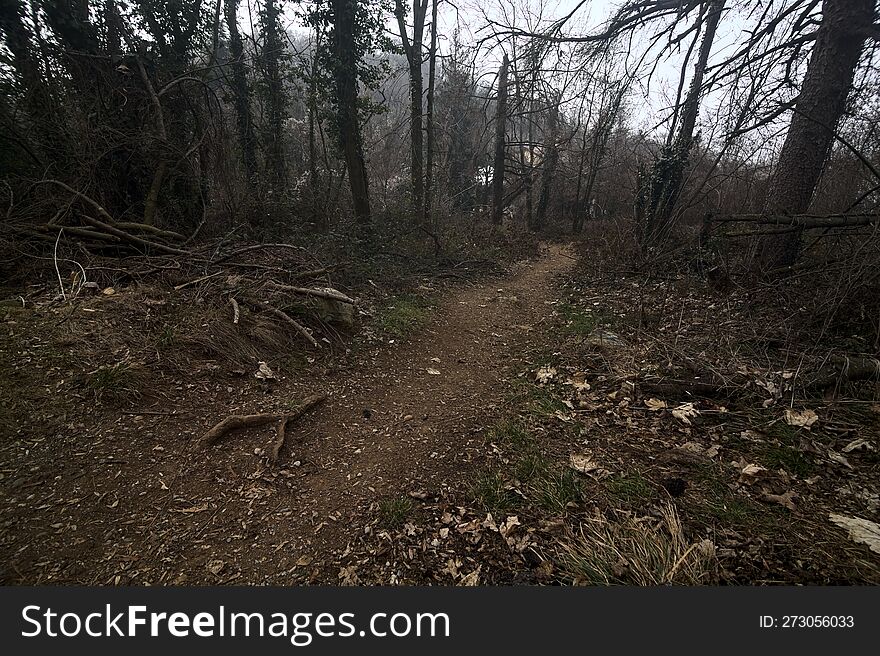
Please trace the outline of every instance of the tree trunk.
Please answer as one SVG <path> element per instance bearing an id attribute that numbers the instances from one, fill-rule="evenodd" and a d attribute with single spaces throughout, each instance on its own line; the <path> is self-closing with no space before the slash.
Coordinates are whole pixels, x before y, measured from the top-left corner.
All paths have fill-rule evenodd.
<path id="1" fill-rule="evenodd" d="M 365 163 L 358 111 L 357 57 L 352 44 L 354 39 L 357 4 L 356 0 L 330 0 L 334 18 L 333 41 L 332 45 L 335 64 L 334 69 L 334 91 L 337 113 L 338 136 L 348 171 L 356 222 L 368 231 L 371 221 L 368 179 Z"/>
<path id="2" fill-rule="evenodd" d="M 327 232 L 330 228 L 325 204 L 320 199 L 318 166 L 317 165 L 317 143 L 316 134 L 318 127 L 318 63 L 320 59 L 322 45 L 320 38 L 321 30 L 315 30 L 315 41 L 312 56 L 311 69 L 309 78 L 308 115 L 309 130 L 308 137 L 309 169 L 309 185 L 311 196 L 311 213 L 314 223 L 321 232 Z"/>
<path id="3" fill-rule="evenodd" d="M 500 225 L 503 220 L 504 202 L 503 194 L 505 167 L 506 144 L 505 140 L 507 111 L 508 78 L 509 60 L 505 53 L 498 77 L 498 89 L 496 115 L 495 151 L 493 165 L 493 182 L 492 186 L 493 194 L 492 219 L 493 224 Z"/>
<path id="4" fill-rule="evenodd" d="M 543 165 L 541 185 L 535 219 L 535 230 L 542 230 L 545 224 L 548 205 L 559 154 L 557 143 L 557 129 L 559 106 L 559 99 L 554 99 L 548 118 L 548 135 L 544 146 L 545 154 Z"/>
<path id="5" fill-rule="evenodd" d="M 429 72 L 427 98 L 426 125 L 426 157 L 425 180 L 425 201 L 424 214 L 426 223 L 433 227 L 434 225 L 432 209 L 434 150 L 434 140 L 435 136 L 434 123 L 434 105 L 437 51 L 437 16 L 439 0 L 432 0 L 431 39 L 429 49 Z"/>
<path id="6" fill-rule="evenodd" d="M 281 28 L 279 20 L 280 10 L 275 0 L 265 0 L 264 23 L 263 27 L 265 39 L 263 55 L 266 69 L 266 80 L 268 88 L 268 100 L 269 120 L 268 143 L 266 147 L 266 164 L 271 177 L 277 185 L 284 180 L 286 171 L 283 127 L 286 111 L 286 102 L 281 75 L 280 60 L 283 48 L 280 32 Z"/>
<path id="7" fill-rule="evenodd" d="M 650 196 L 647 214 L 646 241 L 645 245 L 653 244 L 667 235 L 671 226 L 672 212 L 679 199 L 684 182 L 684 174 L 694 140 L 694 132 L 699 110 L 699 104 L 704 76 L 717 28 L 726 0 L 711 0 L 707 9 L 706 22 L 706 30 L 704 34 L 690 87 L 680 111 L 680 121 L 675 139 L 670 147 L 665 147 L 653 165 L 650 181 Z"/>
<path id="8" fill-rule="evenodd" d="M 832 147 L 836 128 L 843 113 L 859 59 L 863 50 L 867 34 L 875 19 L 875 0 L 824 0 L 822 8 L 823 15 L 808 67 L 773 177 L 765 208 L 766 213 L 802 214 L 808 210 L 815 190 Z M 783 267 L 793 265 L 800 255 L 801 234 L 800 230 L 766 239 L 762 244 L 760 263 L 769 268 Z"/>
<path id="9" fill-rule="evenodd" d="M 232 57 L 232 86 L 237 125 L 245 174 L 250 181 L 254 180 L 257 168 L 255 150 L 255 138 L 250 106 L 250 98 L 244 61 L 243 42 L 237 26 L 237 13 L 239 0 L 225 0 L 225 16 L 230 37 L 230 49 Z"/>
<path id="10" fill-rule="evenodd" d="M 395 14 L 400 32 L 402 46 L 407 59 L 410 82 L 410 123 L 412 212 L 416 221 L 423 223 L 425 189 L 423 141 L 423 98 L 424 88 L 422 70 L 422 58 L 423 38 L 427 8 L 427 0 L 413 0 L 412 6 L 413 20 L 413 31 L 412 38 L 408 38 L 403 0 L 395 0 Z"/>

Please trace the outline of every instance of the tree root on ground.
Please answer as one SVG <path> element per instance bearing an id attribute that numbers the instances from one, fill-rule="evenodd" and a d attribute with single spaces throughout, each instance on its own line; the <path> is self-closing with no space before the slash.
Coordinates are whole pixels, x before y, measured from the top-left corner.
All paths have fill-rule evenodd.
<path id="1" fill-rule="evenodd" d="M 200 438 L 200 442 L 203 447 L 211 446 L 228 433 L 235 430 L 260 426 L 274 422 L 278 422 L 277 435 L 270 449 L 270 459 L 276 461 L 285 441 L 287 424 L 295 420 L 326 400 L 326 395 L 314 395 L 307 398 L 298 406 L 290 412 L 281 414 L 271 413 L 248 415 L 231 415 L 214 426 Z"/>

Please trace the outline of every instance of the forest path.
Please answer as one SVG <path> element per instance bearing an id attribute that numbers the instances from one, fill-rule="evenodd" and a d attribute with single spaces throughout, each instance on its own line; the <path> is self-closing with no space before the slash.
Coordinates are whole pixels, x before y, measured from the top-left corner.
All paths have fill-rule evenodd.
<path id="1" fill-rule="evenodd" d="M 374 523 L 381 504 L 416 495 L 437 496 L 449 488 L 466 489 L 485 461 L 485 434 L 501 413 L 511 379 L 520 372 L 534 350 L 546 348 L 546 330 L 557 299 L 555 277 L 571 270 L 576 260 L 566 245 L 542 245 L 538 258 L 518 264 L 510 274 L 454 290 L 440 301 L 427 325 L 377 353 L 371 362 L 321 380 L 284 381 L 272 395 L 296 399 L 315 393 L 327 394 L 327 403 L 292 424 L 279 467 L 264 469 L 247 445 L 259 444 L 252 435 L 224 438 L 218 446 L 200 455 L 175 480 L 176 495 L 193 508 L 216 508 L 207 522 L 199 525 L 196 544 L 182 544 L 179 524 L 191 524 L 187 517 L 163 512 L 149 537 L 155 557 L 173 550 L 180 559 L 178 581 L 205 580 L 205 569 L 216 573 L 206 581 L 287 583 L 306 580 L 334 582 L 340 558 Z M 206 426 L 223 414 L 218 414 L 206 415 Z"/>
<path id="2" fill-rule="evenodd" d="M 299 503 L 309 516 L 337 518 L 321 529 L 321 549 L 344 547 L 366 506 L 378 499 L 423 492 L 433 494 L 459 480 L 475 457 L 486 448 L 480 433 L 487 428 L 507 393 L 510 378 L 520 371 L 531 350 L 547 340 L 542 326 L 550 317 L 556 297 L 554 277 L 570 270 L 576 260 L 564 245 L 542 245 L 540 258 L 520 265 L 510 278 L 490 280 L 458 291 L 440 303 L 430 323 L 396 347 L 378 357 L 373 366 L 356 372 L 327 389 L 328 406 L 302 421 L 318 439 L 309 439 L 294 448 L 292 457 L 315 464 L 316 468 L 298 494 Z"/>

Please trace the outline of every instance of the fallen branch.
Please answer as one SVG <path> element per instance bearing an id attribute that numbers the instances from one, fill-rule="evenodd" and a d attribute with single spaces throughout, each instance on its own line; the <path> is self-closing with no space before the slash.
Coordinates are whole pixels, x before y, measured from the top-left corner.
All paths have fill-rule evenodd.
<path id="1" fill-rule="evenodd" d="M 187 251 L 168 246 L 132 235 L 121 230 L 109 224 L 84 214 L 82 216 L 84 221 L 112 235 L 114 235 L 125 241 L 149 247 L 158 251 L 170 254 L 189 256 L 192 254 Z"/>
<path id="2" fill-rule="evenodd" d="M 316 348 L 321 347 L 315 339 L 303 326 L 293 319 L 283 311 L 273 307 L 268 304 L 253 298 L 244 298 L 243 300 L 250 305 L 261 310 L 268 312 L 279 318 L 290 325 L 306 339 Z"/>
<path id="3" fill-rule="evenodd" d="M 214 426 L 200 438 L 200 442 L 203 447 L 211 446 L 228 433 L 239 429 L 256 427 L 279 421 L 279 434 L 274 441 L 270 453 L 275 460 L 284 442 L 287 423 L 300 417 L 327 399 L 325 395 L 314 395 L 305 399 L 299 406 L 289 413 L 280 414 L 268 413 L 249 415 L 231 415 Z"/>
<path id="4" fill-rule="evenodd" d="M 306 250 L 303 247 L 290 244 L 278 243 L 271 243 L 267 244 L 258 244 L 240 248 L 225 255 L 212 263 L 216 265 L 220 264 L 240 255 L 257 250 L 276 248 L 281 248 L 301 251 Z"/>
<path id="5" fill-rule="evenodd" d="M 272 281 L 266 283 L 268 287 L 278 290 L 287 291 L 296 294 L 304 295 L 333 300 L 354 305 L 357 301 L 336 290 L 330 288 L 316 289 L 299 287 L 282 284 Z"/>
<path id="6" fill-rule="evenodd" d="M 174 231 L 162 229 L 142 223 L 132 222 L 119 222 L 114 225 L 119 228 L 125 230 L 130 230 L 148 232 L 158 237 L 182 241 L 187 238 L 183 235 Z"/>
<path id="7" fill-rule="evenodd" d="M 831 358 L 830 362 L 819 370 L 815 376 L 806 385 L 807 390 L 823 390 L 842 385 L 849 382 L 868 380 L 872 379 L 880 380 L 880 360 L 868 357 L 835 356 Z"/>
<path id="8" fill-rule="evenodd" d="M 284 445 L 286 437 L 286 431 L 288 423 L 295 420 L 327 399 L 324 395 L 316 395 L 307 398 L 296 408 L 289 414 L 282 417 L 279 422 L 276 438 L 272 444 L 269 453 L 269 457 L 272 462 L 277 462 L 280 452 Z"/>
<path id="9" fill-rule="evenodd" d="M 712 217 L 710 222 L 721 223 L 752 223 L 762 225 L 791 226 L 796 228 L 815 229 L 872 225 L 878 221 L 878 214 L 854 214 L 850 215 L 842 214 L 816 215 L 773 215 L 751 214 L 739 214 L 726 216 Z"/>

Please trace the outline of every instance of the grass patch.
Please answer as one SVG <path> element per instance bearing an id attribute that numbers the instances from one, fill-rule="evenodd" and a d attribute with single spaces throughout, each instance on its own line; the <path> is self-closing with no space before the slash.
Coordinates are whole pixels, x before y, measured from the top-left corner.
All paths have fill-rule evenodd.
<path id="1" fill-rule="evenodd" d="M 514 471 L 517 480 L 523 483 L 528 483 L 536 478 L 541 477 L 546 475 L 549 469 L 549 464 L 546 458 L 540 454 L 536 453 L 529 453 L 520 458 L 515 464 Z"/>
<path id="2" fill-rule="evenodd" d="M 565 323 L 564 331 L 570 334 L 586 337 L 590 335 L 600 326 L 613 324 L 615 320 L 614 316 L 608 313 L 598 309 L 592 309 L 582 308 L 572 304 L 564 303 L 558 307 L 559 314 Z"/>
<path id="3" fill-rule="evenodd" d="M 414 509 L 414 503 L 407 497 L 402 496 L 393 498 L 380 500 L 378 510 L 380 523 L 385 527 L 391 529 L 397 529 L 403 526 L 410 517 Z"/>
<path id="4" fill-rule="evenodd" d="M 380 310 L 376 319 L 376 323 L 381 330 L 389 334 L 399 337 L 409 334 L 427 322 L 431 314 L 432 306 L 428 299 L 414 295 L 405 295 L 396 298 L 393 302 L 385 306 Z"/>
<path id="5" fill-rule="evenodd" d="M 128 363 L 121 362 L 111 365 L 102 366 L 89 374 L 86 381 L 86 385 L 94 394 L 97 401 L 115 403 L 130 402 L 140 398 L 140 377 L 135 367 Z"/>
<path id="6" fill-rule="evenodd" d="M 577 505 L 583 501 L 584 495 L 582 484 L 576 473 L 570 469 L 566 468 L 560 471 L 544 470 L 529 483 L 529 488 L 534 494 L 534 499 L 538 506 L 549 512 L 558 513 L 565 513 L 571 505 Z"/>
<path id="7" fill-rule="evenodd" d="M 700 476 L 705 492 L 706 499 L 692 508 L 693 515 L 703 520 L 712 523 L 720 522 L 723 526 L 750 526 L 763 520 L 770 509 L 756 505 L 754 502 L 735 493 L 726 483 L 723 471 L 717 471 L 707 468 Z"/>
<path id="8" fill-rule="evenodd" d="M 655 497 L 656 493 L 655 487 L 646 479 L 638 473 L 634 473 L 616 477 L 612 479 L 606 484 L 609 492 L 620 501 L 629 505 L 640 505 L 646 503 Z"/>
<path id="9" fill-rule="evenodd" d="M 503 476 L 498 471 L 487 471 L 473 482 L 470 492 L 475 502 L 484 510 L 488 512 L 495 512 L 508 510 L 516 505 L 519 499 Z"/>
<path id="10" fill-rule="evenodd" d="M 626 518 L 616 523 L 604 518 L 591 519 L 581 524 L 579 531 L 563 541 L 556 557 L 558 571 L 567 581 L 582 585 L 665 585 L 669 584 L 694 585 L 716 583 L 718 576 L 717 559 L 714 546 L 708 539 L 693 543 L 686 539 L 677 513 L 672 503 L 661 507 L 661 518 L 659 522 L 651 518 Z"/>
<path id="11" fill-rule="evenodd" d="M 815 470 L 815 464 L 811 458 L 796 448 L 785 445 L 770 445 L 764 447 L 760 453 L 760 458 L 766 466 L 772 469 L 777 469 L 781 468 L 789 472 L 802 478 L 807 477 Z"/>
<path id="12" fill-rule="evenodd" d="M 156 345 L 158 349 L 163 350 L 172 348 L 176 341 L 176 327 L 170 324 L 165 324 L 159 333 L 156 338 Z"/>
<path id="13" fill-rule="evenodd" d="M 559 397 L 548 387 L 542 387 L 534 386 L 529 396 L 527 407 L 528 411 L 539 416 L 553 416 L 557 411 L 565 413 L 568 409 L 563 400 Z"/>
<path id="14" fill-rule="evenodd" d="M 536 445 L 535 437 L 524 428 L 518 421 L 511 419 L 507 419 L 496 424 L 489 432 L 487 436 L 488 440 L 495 443 L 508 446 L 519 451 L 531 451 Z"/>

